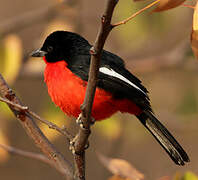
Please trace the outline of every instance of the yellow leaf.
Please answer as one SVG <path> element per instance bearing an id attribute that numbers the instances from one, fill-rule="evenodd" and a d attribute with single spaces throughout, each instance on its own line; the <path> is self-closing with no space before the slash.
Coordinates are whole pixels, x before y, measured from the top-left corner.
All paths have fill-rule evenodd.
<path id="1" fill-rule="evenodd" d="M 168 10 L 176 7 L 182 4 L 185 0 L 161 0 L 157 6 L 153 11 L 154 12 L 158 12 Z"/>
<path id="2" fill-rule="evenodd" d="M 194 173 L 190 172 L 186 172 L 182 178 L 182 180 L 198 180 L 198 178 Z"/>
<path id="3" fill-rule="evenodd" d="M 197 59 L 198 57 L 198 0 L 197 2 L 194 10 L 193 19 L 193 26 L 191 36 L 191 46 L 195 56 L 196 56 Z"/>
<path id="4" fill-rule="evenodd" d="M 5 53 L 4 62 L 3 73 L 2 73 L 6 80 L 9 84 L 13 83 L 13 82 L 16 78 L 19 72 L 21 64 L 22 64 L 22 45 L 21 41 L 19 37 L 15 35 L 10 35 L 6 37 L 4 41 Z"/>

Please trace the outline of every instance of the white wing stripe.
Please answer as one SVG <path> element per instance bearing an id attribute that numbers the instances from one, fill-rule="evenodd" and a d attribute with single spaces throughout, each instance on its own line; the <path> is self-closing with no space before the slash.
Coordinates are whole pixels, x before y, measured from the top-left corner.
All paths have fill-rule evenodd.
<path id="1" fill-rule="evenodd" d="M 136 85 L 123 76 L 116 72 L 112 69 L 107 68 L 105 67 L 101 67 L 99 70 L 101 73 L 111 76 L 115 77 L 127 83 L 140 91 L 147 96 L 147 94 Z"/>

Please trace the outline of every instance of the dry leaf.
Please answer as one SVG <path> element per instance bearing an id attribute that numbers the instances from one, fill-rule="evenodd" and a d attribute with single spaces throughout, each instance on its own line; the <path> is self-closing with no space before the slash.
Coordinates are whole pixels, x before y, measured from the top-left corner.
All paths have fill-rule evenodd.
<path id="1" fill-rule="evenodd" d="M 111 177 L 107 180 L 131 180 L 127 178 L 128 179 L 124 178 L 123 178 L 117 175 L 115 175 Z"/>
<path id="2" fill-rule="evenodd" d="M 174 8 L 182 4 L 185 0 L 162 0 L 158 3 L 157 7 L 152 11 L 154 12 L 158 12 L 163 11 Z"/>
<path id="3" fill-rule="evenodd" d="M 193 26 L 191 36 L 191 43 L 192 49 L 197 59 L 198 57 L 198 3 L 197 1 L 195 8 L 193 16 Z"/>
<path id="4" fill-rule="evenodd" d="M 118 178 L 119 176 L 125 179 L 126 180 L 140 180 L 144 178 L 144 175 L 141 173 L 136 169 L 131 164 L 126 161 L 122 159 L 119 159 L 109 158 L 103 155 L 98 153 L 98 156 L 103 165 L 111 172 L 115 175 L 117 175 L 118 176 L 113 176 L 113 178 Z M 117 180 L 119 179 L 115 179 L 113 180 Z M 120 178 L 119 180 L 121 180 Z"/>

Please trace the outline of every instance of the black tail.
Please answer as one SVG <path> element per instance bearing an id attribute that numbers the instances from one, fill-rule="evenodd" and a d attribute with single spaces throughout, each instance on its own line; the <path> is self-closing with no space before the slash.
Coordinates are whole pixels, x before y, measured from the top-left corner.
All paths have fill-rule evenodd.
<path id="1" fill-rule="evenodd" d="M 169 155 L 172 160 L 178 165 L 184 165 L 185 163 L 190 161 L 188 156 L 187 154 L 175 139 L 170 133 L 157 119 L 151 112 L 146 111 L 137 116 L 137 117 L 141 122 L 149 131 L 155 138 L 165 150 Z"/>

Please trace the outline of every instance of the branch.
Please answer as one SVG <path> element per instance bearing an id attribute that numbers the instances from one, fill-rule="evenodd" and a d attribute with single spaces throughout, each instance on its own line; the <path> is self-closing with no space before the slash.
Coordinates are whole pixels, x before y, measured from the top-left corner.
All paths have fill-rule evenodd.
<path id="1" fill-rule="evenodd" d="M 12 154 L 14 154 L 26 157 L 33 159 L 35 159 L 43 162 L 50 165 L 50 166 L 55 167 L 53 163 L 48 158 L 42 154 L 31 152 L 26 151 L 12 147 L 7 145 L 1 144 L 0 143 L 0 148 L 1 148 L 8 152 Z"/>
<path id="2" fill-rule="evenodd" d="M 8 104 L 17 108 L 18 108 L 19 112 L 20 110 L 25 112 L 26 113 L 30 113 L 28 114 L 35 118 L 39 120 L 42 123 L 47 125 L 50 129 L 54 129 L 55 130 L 61 134 L 65 136 L 66 136 L 67 140 L 70 142 L 73 137 L 68 131 L 65 127 L 61 128 L 59 127 L 55 124 L 42 118 L 38 115 L 30 110 L 29 111 L 29 107 L 25 106 L 21 106 L 20 104 L 17 104 L 11 101 L 10 101 L 7 99 L 0 97 L 0 101 L 4 102 Z"/>
<path id="3" fill-rule="evenodd" d="M 40 116 L 33 112 L 29 110 L 27 112 L 34 117 L 44 124 L 46 124 L 50 129 L 54 129 L 55 130 L 66 137 L 69 142 L 72 141 L 70 140 L 74 138 L 73 137 L 65 127 L 61 128 L 59 127 L 55 124 L 40 117 Z"/>
<path id="4" fill-rule="evenodd" d="M 112 25 L 114 27 L 124 24 L 125 24 L 132 19 L 146 10 L 152 7 L 161 1 L 162 0 L 157 0 L 153 2 L 145 7 L 141 9 L 135 13 L 131 15 L 131 16 L 124 20 L 119 22 Z"/>
<path id="5" fill-rule="evenodd" d="M 13 102 L 8 100 L 8 99 L 0 97 L 0 101 L 4 102 L 19 109 L 20 110 L 24 111 L 28 110 L 28 107 L 26 106 L 22 106 L 19 104 L 17 104 Z"/>
<path id="6" fill-rule="evenodd" d="M 85 146 L 88 142 L 88 138 L 91 132 L 90 129 L 90 123 L 92 106 L 95 93 L 97 78 L 99 68 L 100 64 L 101 52 L 102 54 L 103 47 L 108 35 L 112 29 L 111 21 L 114 9 L 118 1 L 119 0 L 108 0 L 107 2 L 105 11 L 101 19 L 101 25 L 94 44 L 92 48 L 90 49 L 91 59 L 91 60 L 88 83 L 85 98 L 83 103 L 81 107 L 81 119 L 85 128 L 84 129 L 80 128 L 75 142 L 74 147 L 76 154 L 74 155 L 76 171 L 75 173 L 77 177 L 77 179 L 84 180 L 85 178 Z"/>
<path id="7" fill-rule="evenodd" d="M 66 178 L 69 180 L 73 180 L 73 170 L 71 165 L 64 157 L 61 153 L 57 151 L 53 144 L 50 143 L 50 142 L 45 136 L 33 120 L 24 110 L 20 110 L 16 108 L 16 107 L 9 104 L 8 105 L 9 107 L 17 118 L 27 133 L 34 141 L 34 142 L 49 159 L 54 165 L 64 176 Z M 0 75 L 0 93 L 1 95 L 14 103 L 18 104 L 22 106 L 20 101 L 9 87 L 5 81 L 1 74 Z"/>

